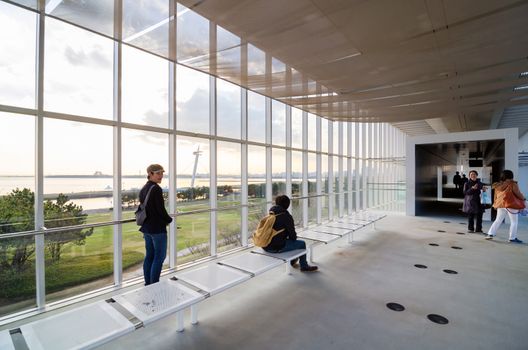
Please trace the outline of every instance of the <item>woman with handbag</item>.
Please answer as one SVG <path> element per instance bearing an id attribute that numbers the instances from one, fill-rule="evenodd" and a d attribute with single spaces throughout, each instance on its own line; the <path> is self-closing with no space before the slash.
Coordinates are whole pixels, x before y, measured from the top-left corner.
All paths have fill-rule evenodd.
<path id="1" fill-rule="evenodd" d="M 486 239 L 493 239 L 499 227 L 507 216 L 509 216 L 510 222 L 509 237 L 509 241 L 513 243 L 524 243 L 517 238 L 518 214 L 520 210 L 525 208 L 526 197 L 520 192 L 517 182 L 513 180 L 513 172 L 509 170 L 504 170 L 501 176 L 501 181 L 492 185 L 492 187 L 495 191 L 495 195 L 493 207 L 497 209 L 497 215 L 495 220 L 489 230 Z"/>

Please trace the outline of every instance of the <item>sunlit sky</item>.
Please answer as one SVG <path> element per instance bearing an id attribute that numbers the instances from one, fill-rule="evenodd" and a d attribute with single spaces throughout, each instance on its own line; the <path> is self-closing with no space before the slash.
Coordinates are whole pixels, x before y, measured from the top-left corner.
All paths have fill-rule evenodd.
<path id="1" fill-rule="evenodd" d="M 113 41 L 101 36 L 48 17 L 46 21 L 44 87 L 44 110 L 110 120 L 113 112 Z M 111 175 L 113 171 L 113 127 L 45 118 L 44 127 L 44 175 L 77 174 L 92 174 L 96 171 Z M 35 109 L 35 36 L 36 14 L 0 1 L 0 104 Z M 123 44 L 122 57 L 122 122 L 169 128 L 168 107 L 169 64 L 167 60 Z M 35 166 L 35 117 L 0 112 L 0 175 L 33 175 Z M 209 133 L 209 75 L 178 65 L 177 76 L 178 128 L 193 132 Z M 139 174 L 151 163 L 160 163 L 168 168 L 168 134 L 122 129 L 122 174 Z M 219 135 L 240 138 L 240 88 L 219 79 L 217 90 L 217 102 L 218 114 L 217 131 Z M 209 173 L 209 146 L 207 140 L 179 137 L 177 145 L 177 161 L 178 173 L 191 174 L 195 158 L 193 154 L 200 143 L 200 154 L 197 173 Z M 218 174 L 240 176 L 240 144 L 221 142 L 218 147 Z M 274 133 L 273 144 L 285 145 L 285 109 L 282 103 L 273 101 L 272 131 L 281 130 L 282 134 Z M 264 98 L 254 95 L 255 104 L 250 105 L 249 138 L 263 143 L 263 128 L 254 124 L 254 116 L 264 115 Z M 249 71 L 262 74 L 264 53 L 250 45 Z M 301 112 L 293 110 L 293 147 L 300 147 Z M 237 45 L 239 38 L 220 28 L 218 36 L 222 38 L 220 46 Z M 250 150 L 249 172 L 264 173 L 264 157 L 259 157 L 256 163 Z M 273 152 L 276 168 L 285 170 L 283 152 Z M 294 170 L 301 170 L 298 157 L 292 157 Z M 274 60 L 273 70 L 284 69 L 281 62 Z M 193 34 L 199 36 L 204 26 L 204 18 L 199 18 L 201 28 Z M 195 20 L 197 15 L 189 11 L 186 15 Z M 184 33 L 190 32 L 183 21 Z M 254 151 L 260 154 L 262 150 L 257 147 Z M 313 150 L 313 140 L 308 147 Z"/>

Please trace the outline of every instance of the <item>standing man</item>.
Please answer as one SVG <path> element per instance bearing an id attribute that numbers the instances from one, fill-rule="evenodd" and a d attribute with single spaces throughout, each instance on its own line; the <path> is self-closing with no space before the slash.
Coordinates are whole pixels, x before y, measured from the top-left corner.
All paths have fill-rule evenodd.
<path id="1" fill-rule="evenodd" d="M 288 196 L 284 195 L 280 195 L 275 198 L 276 206 L 271 207 L 269 211 L 274 213 L 276 217 L 273 229 L 278 231 L 284 229 L 284 230 L 274 236 L 268 246 L 262 248 L 266 251 L 272 253 L 278 253 L 300 249 L 306 249 L 306 245 L 304 241 L 297 239 L 293 218 L 287 210 L 290 204 L 290 200 Z M 302 255 L 299 259 L 300 265 L 300 270 L 303 272 L 312 272 L 318 270 L 318 266 L 310 266 L 307 262 L 306 255 Z M 297 259 L 291 260 L 291 265 L 295 267 L 297 263 Z"/>
<path id="2" fill-rule="evenodd" d="M 456 173 L 453 177 L 453 184 L 455 185 L 455 189 L 459 189 L 461 184 L 461 177 L 458 171 L 456 171 Z"/>
<path id="3" fill-rule="evenodd" d="M 164 171 L 163 167 L 158 164 L 150 164 L 147 169 L 147 183 L 144 185 L 139 194 L 140 204 L 146 202 L 146 212 L 147 216 L 140 229 L 144 236 L 146 253 L 143 266 L 145 285 L 148 285 L 159 282 L 162 266 L 166 256 L 167 242 L 167 225 L 172 222 L 172 218 L 168 214 L 165 208 L 162 190 L 159 184 L 162 182 Z"/>

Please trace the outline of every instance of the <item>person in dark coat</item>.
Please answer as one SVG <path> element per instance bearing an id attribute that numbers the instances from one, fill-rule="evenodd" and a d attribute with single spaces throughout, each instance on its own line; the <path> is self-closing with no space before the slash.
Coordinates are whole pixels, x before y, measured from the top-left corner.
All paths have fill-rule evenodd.
<path id="1" fill-rule="evenodd" d="M 159 185 L 163 178 L 164 168 L 158 164 L 150 164 L 147 169 L 147 182 L 140 191 L 139 196 L 140 203 L 144 203 L 148 193 L 150 192 L 146 207 L 147 216 L 140 229 L 144 236 L 146 253 L 143 265 L 145 285 L 159 282 L 159 280 L 164 260 L 166 256 L 167 244 L 167 225 L 172 222 L 172 218 L 168 214 L 165 208 L 162 190 Z"/>
<path id="2" fill-rule="evenodd" d="M 461 181 L 462 179 L 458 171 L 456 171 L 456 173 L 453 177 L 453 184 L 454 184 L 456 189 L 459 189 L 461 186 Z"/>
<path id="3" fill-rule="evenodd" d="M 299 249 L 306 249 L 306 245 L 304 241 L 297 239 L 293 218 L 287 210 L 290 204 L 290 200 L 288 196 L 284 195 L 280 195 L 275 198 L 276 206 L 271 207 L 269 211 L 274 213 L 276 217 L 273 229 L 278 231 L 284 229 L 283 231 L 274 236 L 268 246 L 263 248 L 265 251 L 273 253 L 279 253 Z M 299 258 L 300 268 L 302 272 L 312 272 L 318 270 L 318 266 L 310 266 L 307 262 L 306 255 L 304 255 Z M 296 266 L 297 258 L 291 261 L 292 266 Z"/>
<path id="4" fill-rule="evenodd" d="M 468 214 L 468 232 L 472 232 L 483 233 L 482 228 L 482 219 L 484 211 L 480 196 L 481 192 L 486 190 L 481 181 L 477 178 L 478 172 L 474 170 L 469 172 L 469 180 L 465 183 L 463 188 L 464 198 L 463 211 Z M 475 224 L 475 219 L 476 221 L 476 227 Z"/>

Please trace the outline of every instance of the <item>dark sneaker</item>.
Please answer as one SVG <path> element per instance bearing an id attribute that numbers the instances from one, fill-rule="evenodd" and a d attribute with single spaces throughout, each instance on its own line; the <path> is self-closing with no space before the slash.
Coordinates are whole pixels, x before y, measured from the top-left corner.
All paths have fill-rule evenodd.
<path id="1" fill-rule="evenodd" d="M 487 240 L 489 240 L 493 239 L 494 236 L 492 235 L 488 235 L 484 238 Z"/>
<path id="2" fill-rule="evenodd" d="M 311 266 L 309 265 L 305 267 L 301 267 L 301 271 L 304 272 L 313 272 L 318 270 L 318 267 L 316 266 Z"/>
<path id="3" fill-rule="evenodd" d="M 509 242 L 514 243 L 523 243 L 523 241 L 518 239 L 519 238 L 514 238 L 516 239 L 509 240 Z"/>
<path id="4" fill-rule="evenodd" d="M 485 233 L 481 230 L 476 230 L 475 233 L 483 233 L 481 234 Z"/>
<path id="5" fill-rule="evenodd" d="M 299 266 L 298 262 L 298 258 L 294 258 L 296 259 L 292 259 L 290 262 L 291 266 L 295 268 L 298 268 Z"/>

